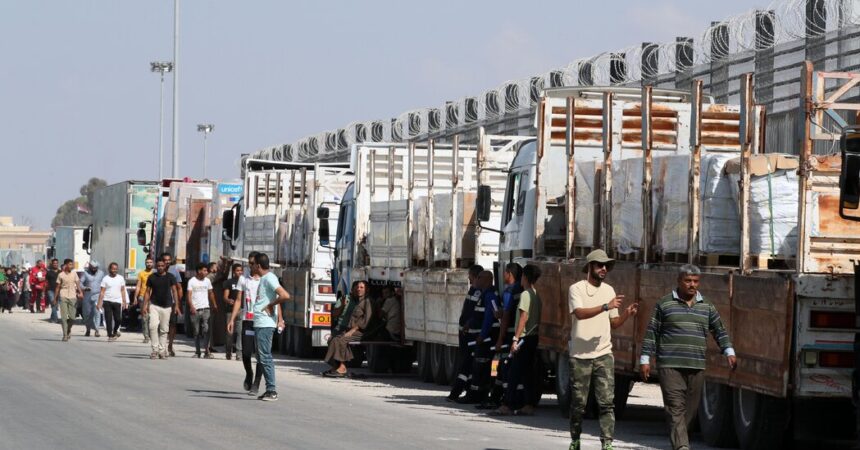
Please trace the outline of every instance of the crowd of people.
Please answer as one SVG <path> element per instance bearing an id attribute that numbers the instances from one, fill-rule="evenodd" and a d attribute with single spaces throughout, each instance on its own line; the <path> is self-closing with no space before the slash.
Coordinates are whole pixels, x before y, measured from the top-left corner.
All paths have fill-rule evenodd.
<path id="1" fill-rule="evenodd" d="M 242 360 L 245 370 L 244 389 L 251 395 L 258 394 L 260 383 L 265 377 L 265 392 L 257 398 L 269 401 L 278 399 L 271 345 L 276 331 L 285 328 L 281 304 L 291 298 L 270 268 L 269 256 L 255 251 L 248 255 L 248 270 L 238 263 L 199 264 L 185 282 L 170 253 L 146 261 L 146 269 L 139 273 L 134 300 L 127 299 L 126 282 L 113 261 L 104 272 L 94 260 L 79 277 L 71 260 L 51 260 L 49 267 L 39 260 L 33 268 L 25 264 L 20 271 L 14 266 L 0 270 L 0 307 L 10 315 L 16 306 L 34 314 L 50 311 L 49 321 L 62 324 L 63 341 L 69 341 L 79 305 L 87 336 L 98 336 L 103 321 L 109 342 L 119 338 L 123 311 L 131 308 L 140 312 L 145 343 L 151 343 L 150 359 L 167 359 L 176 355 L 173 350 L 177 322 L 187 309 L 195 338 L 195 357 L 212 359 L 210 340 L 213 315 L 220 310 L 214 289 L 221 288 L 226 322 L 226 359 Z M 493 273 L 477 265 L 469 269 L 470 286 L 461 309 L 457 377 L 446 400 L 475 406 L 497 416 L 534 414 L 541 383 L 536 367 L 542 308 L 536 287 L 542 275 L 539 266 L 510 263 L 504 267 L 502 296 L 498 296 Z M 640 374 L 646 382 L 651 376 L 651 358 L 656 356 L 672 449 L 689 450 L 687 428 L 696 414 L 704 378 L 707 334 L 712 334 L 732 370 L 737 366 L 733 346 L 716 308 L 698 292 L 700 269 L 684 264 L 679 270 L 677 287 L 657 302 L 642 343 Z M 586 278 L 571 285 L 567 293 L 572 325 L 569 344 L 571 401 L 570 422 L 571 450 L 579 450 L 582 422 L 590 391 L 594 391 L 603 450 L 614 448 L 614 363 L 610 333 L 638 313 L 638 302 L 628 303 L 605 281 L 615 262 L 599 249 L 588 255 L 582 270 Z M 375 299 L 365 281 L 355 281 L 349 294 L 338 299 L 332 310 L 333 323 L 325 360 L 331 367 L 322 374 L 331 378 L 349 377 L 348 364 L 355 359 L 354 344 L 370 341 L 402 342 L 402 294 L 399 289 L 386 285 Z M 256 369 L 251 363 L 256 354 Z"/>

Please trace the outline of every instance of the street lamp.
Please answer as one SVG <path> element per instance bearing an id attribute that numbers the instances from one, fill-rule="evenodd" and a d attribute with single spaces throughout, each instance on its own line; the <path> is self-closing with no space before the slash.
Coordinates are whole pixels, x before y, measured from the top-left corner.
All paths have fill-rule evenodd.
<path id="1" fill-rule="evenodd" d="M 158 179 L 163 180 L 163 131 L 164 126 L 163 119 L 163 106 L 164 100 L 163 96 L 164 92 L 164 74 L 173 71 L 173 62 L 151 62 L 151 71 L 160 74 L 160 127 L 159 150 L 159 160 Z"/>
<path id="2" fill-rule="evenodd" d="M 197 131 L 203 133 L 203 178 L 206 179 L 207 175 L 207 170 L 206 172 L 207 164 L 207 160 L 206 143 L 208 134 L 214 130 L 214 124 L 197 124 Z"/>

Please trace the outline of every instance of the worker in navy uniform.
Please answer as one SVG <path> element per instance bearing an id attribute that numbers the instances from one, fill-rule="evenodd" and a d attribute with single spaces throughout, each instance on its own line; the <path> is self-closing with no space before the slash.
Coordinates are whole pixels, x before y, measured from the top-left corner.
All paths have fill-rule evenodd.
<path id="1" fill-rule="evenodd" d="M 498 337 L 499 323 L 499 317 L 501 317 L 501 304 L 493 284 L 493 272 L 484 271 L 479 275 L 477 286 L 481 291 L 481 298 L 475 309 L 475 315 L 481 314 L 480 323 L 480 329 L 475 338 L 474 345 L 472 377 L 472 385 L 469 392 L 474 394 L 472 400 L 478 403 L 477 407 L 486 406 L 492 385 L 491 367 L 494 354 L 493 344 Z"/>
<path id="2" fill-rule="evenodd" d="M 484 267 L 479 265 L 473 265 L 469 270 L 470 287 L 462 306 L 459 322 L 458 373 L 447 400 L 468 403 L 474 402 L 474 395 L 470 389 L 464 398 L 460 399 L 460 395 L 469 387 L 472 376 L 473 354 L 473 345 L 468 344 L 474 342 L 476 334 L 480 331 L 480 325 L 483 318 L 483 307 L 481 307 L 481 315 L 478 321 L 474 321 L 476 308 L 481 299 L 481 291 L 477 286 L 477 280 Z"/>

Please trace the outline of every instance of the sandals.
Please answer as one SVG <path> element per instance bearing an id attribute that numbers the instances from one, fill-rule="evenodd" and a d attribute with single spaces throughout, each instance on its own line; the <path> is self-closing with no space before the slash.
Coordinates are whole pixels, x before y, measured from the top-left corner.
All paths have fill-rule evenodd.
<path id="1" fill-rule="evenodd" d="M 325 371 L 320 374 L 324 377 L 333 378 L 350 378 L 351 376 L 349 372 L 340 373 L 333 369 L 330 369 Z"/>

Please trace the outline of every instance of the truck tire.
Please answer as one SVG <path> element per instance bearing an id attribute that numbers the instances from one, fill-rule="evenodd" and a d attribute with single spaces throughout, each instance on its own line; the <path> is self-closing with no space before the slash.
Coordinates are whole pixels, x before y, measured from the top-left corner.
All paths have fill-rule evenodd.
<path id="1" fill-rule="evenodd" d="M 418 342 L 416 345 L 416 355 L 418 366 L 418 374 L 420 379 L 425 382 L 433 382 L 433 374 L 431 366 L 430 344 L 422 342 Z"/>
<path id="2" fill-rule="evenodd" d="M 372 373 L 382 374 L 383 373 L 388 373 L 391 366 L 391 361 L 389 357 L 389 348 L 381 345 L 368 345 L 366 348 L 368 367 Z"/>
<path id="3" fill-rule="evenodd" d="M 615 378 L 614 395 L 614 410 L 616 419 L 622 419 L 626 411 L 626 408 L 629 396 L 634 384 L 634 378 L 627 375 L 620 375 L 616 374 Z"/>
<path id="4" fill-rule="evenodd" d="M 732 389 L 725 385 L 706 381 L 703 387 L 698 416 L 698 420 L 704 441 L 711 446 L 722 448 L 730 448 L 737 447 L 738 442 L 734 427 Z"/>
<path id="5" fill-rule="evenodd" d="M 441 344 L 431 344 L 430 354 L 431 352 L 431 364 L 433 375 L 433 380 L 436 384 L 445 385 L 448 383 L 445 353 L 445 346 Z"/>
<path id="6" fill-rule="evenodd" d="M 293 326 L 288 325 L 283 332 L 283 338 L 282 336 L 283 345 L 283 349 L 282 353 L 288 356 L 293 356 L 294 354 L 293 348 L 294 350 L 293 342 L 294 338 L 293 333 Z"/>
<path id="7" fill-rule="evenodd" d="M 557 400 L 561 414 L 564 418 L 569 418 L 570 414 L 571 399 L 570 384 L 570 375 L 569 358 L 567 353 L 560 353 L 557 358 L 555 382 L 555 388 L 557 396 Z"/>
<path id="8" fill-rule="evenodd" d="M 779 448 L 783 448 L 788 433 L 789 405 L 785 399 L 781 399 L 740 388 L 735 388 L 733 397 L 734 401 L 734 426 L 740 447 L 744 450 L 761 450 Z"/>
<path id="9" fill-rule="evenodd" d="M 416 346 L 409 346 L 411 347 L 396 348 L 392 350 L 393 355 L 392 362 L 392 370 L 396 373 L 411 373 L 413 365 L 416 359 Z"/>
<path id="10" fill-rule="evenodd" d="M 296 331 L 294 338 L 294 355 L 300 358 L 309 358 L 312 353 L 312 339 L 310 335 L 310 330 L 300 327 L 293 327 Z"/>
<path id="11" fill-rule="evenodd" d="M 449 384 L 453 384 L 456 379 L 458 374 L 459 364 L 459 356 L 457 347 L 447 346 L 443 346 L 445 351 L 445 355 L 446 375 Z"/>

